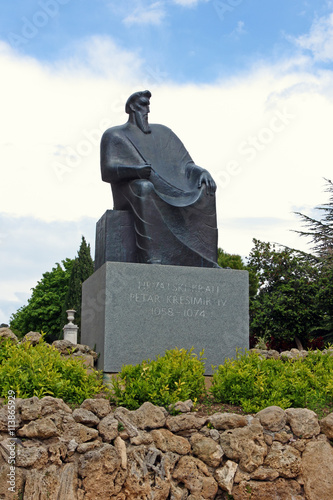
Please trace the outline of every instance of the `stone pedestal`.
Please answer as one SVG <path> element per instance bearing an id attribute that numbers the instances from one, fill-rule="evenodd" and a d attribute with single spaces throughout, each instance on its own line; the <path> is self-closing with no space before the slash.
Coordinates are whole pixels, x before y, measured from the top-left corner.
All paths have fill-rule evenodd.
<path id="1" fill-rule="evenodd" d="M 249 348 L 248 275 L 246 271 L 175 266 L 150 265 L 133 263 L 105 262 L 83 285 L 81 324 L 81 343 L 92 346 L 100 355 L 97 367 L 106 373 L 119 372 L 124 364 L 135 365 L 147 359 L 153 359 L 176 347 L 188 349 L 193 347 L 196 354 L 204 349 L 206 358 L 205 375 L 213 374 L 211 366 L 222 364 L 226 358 L 235 357 L 236 348 Z"/>
<path id="2" fill-rule="evenodd" d="M 96 225 L 95 252 L 95 271 L 101 267 L 106 261 L 127 262 L 137 262 L 136 247 L 133 215 L 129 211 L 107 210 L 99 220 Z"/>

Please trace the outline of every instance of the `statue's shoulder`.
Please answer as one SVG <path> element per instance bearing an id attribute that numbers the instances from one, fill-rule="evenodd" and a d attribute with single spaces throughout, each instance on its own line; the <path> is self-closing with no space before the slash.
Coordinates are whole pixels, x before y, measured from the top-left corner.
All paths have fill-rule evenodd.
<path id="1" fill-rule="evenodd" d="M 151 124 L 150 127 L 153 134 L 156 135 L 170 139 L 172 138 L 175 140 L 179 140 L 178 136 L 168 127 L 164 125 L 158 124 Z"/>
<path id="2" fill-rule="evenodd" d="M 160 124 L 150 124 L 150 129 L 151 127 L 152 132 L 161 133 L 169 133 L 174 134 L 170 128 L 164 125 Z"/>
<path id="3" fill-rule="evenodd" d="M 102 138 L 102 140 L 109 139 L 107 140 L 115 139 L 119 139 L 124 137 L 125 132 L 126 124 L 122 125 L 116 126 L 111 127 L 104 132 Z"/>

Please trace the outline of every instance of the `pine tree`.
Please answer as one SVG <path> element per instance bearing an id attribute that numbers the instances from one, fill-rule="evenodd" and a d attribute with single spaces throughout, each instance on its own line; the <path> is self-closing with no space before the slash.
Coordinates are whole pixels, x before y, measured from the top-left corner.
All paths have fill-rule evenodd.
<path id="1" fill-rule="evenodd" d="M 299 212 L 295 212 L 302 220 L 304 226 L 309 229 L 306 231 L 294 231 L 303 236 L 310 238 L 313 244 L 313 250 L 322 264 L 332 266 L 333 264 L 333 183 L 330 179 L 325 179 L 327 185 L 326 192 L 330 193 L 330 197 L 328 203 L 315 208 L 323 212 L 323 217 L 319 220 L 310 217 Z"/>
<path id="2" fill-rule="evenodd" d="M 75 259 L 72 268 L 69 283 L 69 285 L 64 304 L 62 317 L 64 326 L 67 322 L 66 310 L 73 309 L 76 311 L 74 323 L 79 327 L 79 334 L 80 336 L 81 318 L 82 283 L 94 272 L 94 266 L 90 251 L 90 244 L 87 244 L 85 239 L 82 235 L 82 239 L 78 255 Z"/>
<path id="3" fill-rule="evenodd" d="M 318 307 L 322 312 L 322 320 L 316 329 L 316 335 L 322 334 L 327 342 L 333 342 L 333 183 L 330 179 L 325 179 L 327 185 L 325 190 L 330 194 L 328 203 L 315 208 L 321 211 L 323 215 L 320 220 L 312 218 L 299 212 L 295 212 L 302 220 L 304 226 L 309 229 L 306 231 L 295 231 L 300 235 L 310 238 L 313 245 L 312 249 L 315 255 L 303 254 L 310 261 L 314 262 L 320 271 L 318 279 L 319 292 L 317 297 L 318 303 Z"/>

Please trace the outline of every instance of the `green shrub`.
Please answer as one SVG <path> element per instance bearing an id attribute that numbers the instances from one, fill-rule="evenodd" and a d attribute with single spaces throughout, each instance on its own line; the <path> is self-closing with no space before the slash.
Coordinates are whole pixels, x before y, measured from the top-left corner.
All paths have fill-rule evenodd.
<path id="1" fill-rule="evenodd" d="M 256 353 L 238 353 L 235 360 L 228 360 L 214 371 L 211 390 L 214 397 L 218 402 L 243 406 L 243 410 L 250 413 L 257 412 L 269 406 L 275 405 L 285 409 L 289 407 L 305 407 L 317 412 L 324 408 L 333 404 L 333 358 L 328 354 L 324 355 L 320 352 L 309 352 L 307 358 L 294 360 L 282 359 L 263 359 Z"/>
<path id="2" fill-rule="evenodd" d="M 30 342 L 13 344 L 9 339 L 0 343 L 0 397 L 6 398 L 9 390 L 14 390 L 17 398 L 26 398 L 34 396 L 43 397 L 48 395 L 62 399 L 70 403 L 81 403 L 103 389 L 101 373 L 97 372 L 89 373 L 82 360 L 62 357 L 56 349 L 42 340 L 36 346 L 32 346 Z"/>
<path id="3" fill-rule="evenodd" d="M 141 406 L 144 402 L 148 401 L 156 405 L 165 407 L 178 401 L 190 399 L 195 400 L 204 393 L 204 364 L 203 351 L 198 357 L 192 352 L 193 348 L 189 351 L 177 348 L 172 350 L 166 351 L 165 355 L 154 360 L 148 360 L 134 366 L 130 365 L 123 366 L 118 378 L 112 382 L 112 386 L 114 393 L 113 398 L 116 404 L 120 406 L 124 406 L 130 409 L 136 409 Z"/>

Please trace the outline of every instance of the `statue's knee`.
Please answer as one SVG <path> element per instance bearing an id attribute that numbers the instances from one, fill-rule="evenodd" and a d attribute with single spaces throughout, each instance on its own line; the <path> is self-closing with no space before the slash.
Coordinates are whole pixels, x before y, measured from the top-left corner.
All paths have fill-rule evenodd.
<path id="1" fill-rule="evenodd" d="M 138 179 L 131 182 L 131 188 L 135 195 L 140 196 L 145 196 L 150 194 L 154 191 L 154 187 L 152 183 L 149 180 L 145 179 Z"/>

